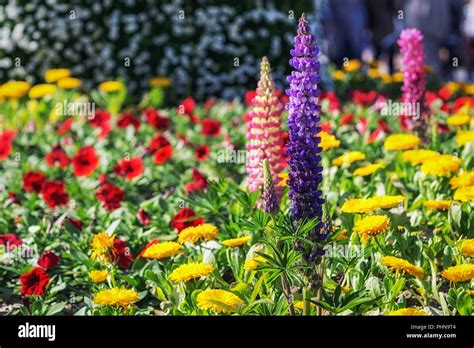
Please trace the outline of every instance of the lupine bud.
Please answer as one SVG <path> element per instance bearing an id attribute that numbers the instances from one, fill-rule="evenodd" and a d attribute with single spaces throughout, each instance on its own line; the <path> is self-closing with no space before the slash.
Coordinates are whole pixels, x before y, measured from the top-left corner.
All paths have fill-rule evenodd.
<path id="1" fill-rule="evenodd" d="M 264 175 L 263 192 L 263 208 L 266 213 L 277 213 L 279 209 L 278 200 L 276 192 L 274 185 L 271 171 L 268 159 L 263 160 L 263 171 Z"/>

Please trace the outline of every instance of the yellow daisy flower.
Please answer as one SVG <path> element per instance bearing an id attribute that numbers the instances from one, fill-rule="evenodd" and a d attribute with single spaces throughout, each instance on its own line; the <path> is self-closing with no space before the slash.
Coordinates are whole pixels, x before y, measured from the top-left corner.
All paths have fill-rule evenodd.
<path id="1" fill-rule="evenodd" d="M 403 73 L 399 72 L 397 72 L 392 75 L 392 78 L 395 83 L 396 82 L 402 82 L 404 81 L 404 77 Z"/>
<path id="2" fill-rule="evenodd" d="M 407 150 L 416 147 L 420 143 L 420 139 L 416 135 L 410 134 L 394 134 L 389 136 L 388 136 L 384 143 L 384 148 L 387 150 Z"/>
<path id="3" fill-rule="evenodd" d="M 197 263 L 193 262 L 193 263 L 184 264 L 175 269 L 169 276 L 169 279 L 176 283 L 181 282 L 179 281 L 187 282 L 191 280 L 198 279 L 206 276 L 214 270 L 214 268 L 212 265 L 203 263 Z"/>
<path id="4" fill-rule="evenodd" d="M 66 69 L 50 69 L 46 71 L 45 75 L 45 79 L 47 83 L 53 83 L 58 81 L 61 79 L 69 77 L 71 74 L 70 70 Z"/>
<path id="5" fill-rule="evenodd" d="M 446 121 L 447 123 L 448 124 L 452 126 L 461 126 L 466 125 L 470 123 L 470 116 L 468 115 L 453 115 L 449 117 L 448 117 Z"/>
<path id="6" fill-rule="evenodd" d="M 365 155 L 361 152 L 357 151 L 351 151 L 344 154 L 337 158 L 332 161 L 333 165 L 338 166 L 338 167 L 343 165 L 344 164 L 350 164 L 356 161 L 363 160 L 365 159 Z"/>
<path id="7" fill-rule="evenodd" d="M 222 241 L 222 244 L 229 247 L 235 247 L 247 244 L 250 241 L 251 237 L 249 236 L 242 236 L 244 237 L 232 238 L 234 239 L 229 239 Z"/>
<path id="8" fill-rule="evenodd" d="M 336 148 L 340 146 L 340 141 L 333 135 L 323 131 L 321 131 L 318 135 L 321 139 L 319 146 L 323 149 L 321 150 L 325 151 L 332 148 Z"/>
<path id="9" fill-rule="evenodd" d="M 94 270 L 89 272 L 89 276 L 94 283 L 101 283 L 107 280 L 108 275 L 108 271 L 106 270 Z"/>
<path id="10" fill-rule="evenodd" d="M 422 149 L 418 149 L 416 150 L 412 150 L 404 151 L 402 154 L 402 159 L 409 162 L 413 165 L 421 164 L 429 159 L 439 156 L 440 154 L 439 152 L 430 150 Z"/>
<path id="11" fill-rule="evenodd" d="M 347 72 L 352 72 L 359 71 L 361 67 L 361 64 L 360 60 L 356 59 L 352 59 L 350 60 L 349 60 L 343 64 L 343 69 Z"/>
<path id="12" fill-rule="evenodd" d="M 236 295 L 228 291 L 223 290 L 219 289 L 206 289 L 198 294 L 196 298 L 198 307 L 203 310 L 211 310 L 222 313 L 228 313 L 229 311 L 228 307 L 235 309 L 244 305 L 244 302 Z M 216 301 L 224 304 L 227 306 L 223 306 L 213 301 Z"/>
<path id="13" fill-rule="evenodd" d="M 364 199 L 366 198 L 362 199 L 350 199 L 345 202 L 341 208 L 341 211 L 347 213 L 365 213 L 373 211 L 377 209 L 377 207 L 374 201 L 370 199 Z"/>
<path id="14" fill-rule="evenodd" d="M 465 186 L 467 187 L 463 187 L 456 190 L 454 196 L 454 200 L 457 200 L 463 202 L 474 201 L 474 186 Z"/>
<path id="15" fill-rule="evenodd" d="M 152 245 L 147 248 L 143 254 L 143 258 L 161 259 L 168 258 L 177 254 L 182 253 L 182 245 L 178 243 L 174 242 L 163 242 L 157 243 Z"/>
<path id="16" fill-rule="evenodd" d="M 139 297 L 138 293 L 132 290 L 120 288 L 113 288 L 111 289 L 103 290 L 98 293 L 94 296 L 93 302 L 100 305 L 107 306 L 121 307 L 125 307 L 134 303 L 138 301 Z"/>
<path id="17" fill-rule="evenodd" d="M 465 239 L 464 241 L 463 239 L 461 246 L 460 245 L 460 250 L 462 255 L 468 257 L 474 257 L 474 239 Z"/>
<path id="18" fill-rule="evenodd" d="M 93 250 L 91 257 L 91 259 L 96 260 L 104 261 L 109 250 L 113 246 L 115 235 L 109 236 L 108 232 L 100 232 L 94 236 L 91 243 L 91 247 Z"/>
<path id="19" fill-rule="evenodd" d="M 56 86 L 51 84 L 39 84 L 34 86 L 29 90 L 28 94 L 31 99 L 39 99 L 44 97 L 49 96 L 54 94 L 56 90 Z"/>
<path id="20" fill-rule="evenodd" d="M 427 200 L 423 203 L 425 207 L 437 210 L 448 210 L 452 204 L 454 202 L 451 200 Z"/>
<path id="21" fill-rule="evenodd" d="M 67 77 L 67 78 L 60 79 L 57 83 L 58 87 L 62 88 L 63 89 L 73 89 L 77 88 L 81 86 L 82 82 L 80 79 L 71 77 Z"/>
<path id="22" fill-rule="evenodd" d="M 100 89 L 100 90 L 107 93 L 116 92 L 124 88 L 124 85 L 119 81 L 107 81 L 102 83 L 97 87 Z"/>
<path id="23" fill-rule="evenodd" d="M 165 88 L 171 86 L 172 82 L 173 81 L 169 78 L 161 76 L 157 76 L 159 77 L 154 77 L 149 80 L 149 83 L 150 87 L 155 88 Z"/>
<path id="24" fill-rule="evenodd" d="M 429 315 L 426 311 L 416 308 L 403 308 L 391 312 L 386 315 L 391 316 L 429 316 Z"/>
<path id="25" fill-rule="evenodd" d="M 396 207 L 402 202 L 405 200 L 405 197 L 401 195 L 396 195 L 398 196 L 375 196 L 371 198 L 370 199 L 377 208 L 382 209 L 390 209 Z"/>
<path id="26" fill-rule="evenodd" d="M 216 238 L 219 233 L 217 227 L 211 224 L 201 224 L 203 225 L 193 226 L 189 227 L 182 230 L 179 235 L 178 238 L 179 243 L 183 244 L 185 242 L 189 242 L 194 243 L 201 240 L 211 240 Z"/>
<path id="27" fill-rule="evenodd" d="M 337 70 L 332 73 L 332 78 L 335 80 L 339 80 L 339 81 L 344 79 L 345 75 L 345 73 L 341 70 Z"/>
<path id="28" fill-rule="evenodd" d="M 448 176 L 452 173 L 457 172 L 461 164 L 461 160 L 457 157 L 450 155 L 439 155 L 428 160 L 423 163 L 420 169 L 424 174 L 429 174 L 437 176 Z"/>
<path id="29" fill-rule="evenodd" d="M 401 271 L 403 273 L 407 273 L 416 277 L 420 279 L 424 279 L 424 272 L 422 268 L 418 266 L 413 265 L 408 261 L 404 259 L 391 256 L 386 256 L 381 259 L 381 263 L 386 266 L 391 270 Z"/>
<path id="30" fill-rule="evenodd" d="M 461 131 L 461 130 L 457 132 L 456 138 L 456 142 L 458 146 L 463 146 L 471 142 L 474 142 L 474 130 L 467 130 Z"/>
<path id="31" fill-rule="evenodd" d="M 9 81 L 2 85 L 0 89 L 0 95 L 6 98 L 21 98 L 27 93 L 31 86 L 31 84 L 25 81 Z"/>
<path id="32" fill-rule="evenodd" d="M 383 233 L 390 225 L 390 218 L 385 215 L 370 215 L 372 216 L 367 216 L 360 220 L 356 222 L 353 231 L 357 233 L 361 236 L 363 240 L 370 236 L 374 236 L 378 234 Z"/>
<path id="33" fill-rule="evenodd" d="M 357 176 L 367 176 L 371 175 L 377 171 L 377 170 L 386 167 L 382 164 L 370 164 L 360 167 L 354 171 L 354 175 Z"/>
<path id="34" fill-rule="evenodd" d="M 474 186 L 474 171 L 469 171 L 471 172 L 464 172 L 457 175 L 450 179 L 450 184 L 452 189 L 455 189 L 468 186 Z"/>
<path id="35" fill-rule="evenodd" d="M 258 268 L 262 263 L 266 263 L 267 261 L 266 259 L 261 256 L 257 256 L 253 258 L 246 260 L 244 265 L 244 269 L 250 271 L 252 271 Z"/>
<path id="36" fill-rule="evenodd" d="M 467 281 L 473 278 L 474 278 L 474 264 L 462 264 L 456 266 L 450 267 L 443 271 L 441 274 L 442 277 L 452 282 L 462 282 Z"/>

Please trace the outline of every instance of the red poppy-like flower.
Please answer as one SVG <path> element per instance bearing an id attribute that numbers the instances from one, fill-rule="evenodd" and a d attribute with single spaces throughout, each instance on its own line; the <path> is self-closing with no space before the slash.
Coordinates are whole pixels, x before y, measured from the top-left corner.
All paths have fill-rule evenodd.
<path id="1" fill-rule="evenodd" d="M 341 119 L 339 123 L 340 127 L 341 126 L 351 123 L 353 120 L 353 114 L 349 113 L 349 114 L 344 115 Z"/>
<path id="2" fill-rule="evenodd" d="M 356 103 L 363 107 L 365 107 L 374 104 L 377 98 L 377 92 L 375 91 L 364 92 L 359 90 L 355 90 L 352 95 L 352 100 Z"/>
<path id="3" fill-rule="evenodd" d="M 0 133 L 0 160 L 2 160 L 9 156 L 11 152 L 13 145 L 13 138 L 15 137 L 16 133 L 17 132 L 11 131 L 6 131 L 2 133 Z"/>
<path id="4" fill-rule="evenodd" d="M 121 203 L 124 197 L 124 191 L 120 188 L 114 185 L 109 182 L 106 182 L 97 190 L 96 195 L 97 199 L 102 202 L 105 209 L 112 211 L 121 207 Z"/>
<path id="5" fill-rule="evenodd" d="M 474 97 L 460 97 L 456 99 L 455 100 L 451 109 L 451 113 L 454 114 L 458 112 L 458 110 L 468 103 L 470 103 L 470 106 L 473 107 L 474 105 Z"/>
<path id="6" fill-rule="evenodd" d="M 7 250 L 10 250 L 18 246 L 20 246 L 24 243 L 23 242 L 19 237 L 14 234 L 2 234 L 4 235 L 0 235 L 0 245 L 5 245 Z"/>
<path id="7" fill-rule="evenodd" d="M 378 128 L 370 134 L 367 140 L 367 143 L 371 143 L 376 141 L 380 141 L 384 136 L 386 133 L 383 128 Z"/>
<path id="8" fill-rule="evenodd" d="M 68 217 L 67 220 L 70 223 L 77 229 L 80 230 L 82 230 L 83 226 L 83 224 L 80 220 L 70 217 Z"/>
<path id="9" fill-rule="evenodd" d="M 72 127 L 73 122 L 73 118 L 69 118 L 60 124 L 60 125 L 56 133 L 59 136 L 64 134 L 70 131 Z"/>
<path id="10" fill-rule="evenodd" d="M 144 209 L 140 208 L 137 213 L 137 218 L 139 221 L 143 226 L 147 226 L 149 225 L 151 221 L 151 217 L 148 212 L 147 213 Z"/>
<path id="11" fill-rule="evenodd" d="M 64 168 L 68 166 L 70 162 L 70 160 L 63 150 L 62 150 L 60 146 L 55 146 L 52 150 L 45 158 L 46 163 L 50 166 L 57 166 L 61 168 Z"/>
<path id="12" fill-rule="evenodd" d="M 167 117 L 161 116 L 155 108 L 149 107 L 144 110 L 143 113 L 147 122 L 154 127 L 159 130 L 166 130 L 169 126 L 169 120 Z"/>
<path id="13" fill-rule="evenodd" d="M 50 278 L 48 274 L 40 268 L 36 267 L 28 273 L 24 274 L 20 276 L 20 281 L 22 285 L 21 289 L 21 293 L 26 296 L 37 295 L 43 295 L 45 292 L 45 290 L 50 281 Z"/>
<path id="14" fill-rule="evenodd" d="M 67 204 L 69 198 L 67 193 L 65 189 L 64 183 L 61 181 L 45 181 L 42 186 L 42 192 L 43 198 L 49 207 L 55 208 L 54 207 Z"/>
<path id="15" fill-rule="evenodd" d="M 213 99 L 209 99 L 205 101 L 204 107 L 205 109 L 209 109 L 213 107 L 215 104 L 215 100 Z"/>
<path id="16" fill-rule="evenodd" d="M 256 93 L 254 90 L 250 90 L 246 92 L 244 97 L 245 103 L 248 106 L 253 106 L 254 104 L 254 99 L 257 94 Z"/>
<path id="17" fill-rule="evenodd" d="M 96 154 L 94 148 L 91 146 L 86 146 L 78 151 L 72 160 L 74 174 L 77 176 L 87 176 L 93 173 L 99 164 L 99 159 Z"/>
<path id="18" fill-rule="evenodd" d="M 188 208 L 181 208 L 176 215 L 172 218 L 171 223 L 171 227 L 175 228 L 179 232 L 188 227 L 193 226 L 197 226 L 203 224 L 205 220 L 201 217 L 197 217 L 196 213 L 192 209 Z"/>
<path id="19" fill-rule="evenodd" d="M 137 259 L 142 257 L 146 250 L 151 246 L 155 244 L 159 243 L 159 239 L 157 239 L 159 238 L 155 239 L 147 243 L 145 247 L 143 248 L 139 254 L 138 253 Z"/>
<path id="20" fill-rule="evenodd" d="M 117 263 L 117 264 L 120 268 L 125 269 L 127 268 L 133 263 L 133 259 L 130 250 L 127 246 L 125 242 L 118 238 L 115 238 L 114 241 L 112 250 L 110 252 L 110 257 L 112 261 L 113 262 Z"/>
<path id="21" fill-rule="evenodd" d="M 126 177 L 127 180 L 131 180 L 136 177 L 140 176 L 143 173 L 144 169 L 141 157 L 132 157 L 134 158 L 120 160 L 114 167 L 114 173 L 119 176 Z"/>
<path id="22" fill-rule="evenodd" d="M 170 143 L 166 137 L 160 134 L 157 134 L 157 135 L 153 137 L 150 143 L 149 148 L 150 151 L 153 152 L 166 146 L 170 146 Z"/>
<path id="23" fill-rule="evenodd" d="M 332 133 L 331 124 L 331 122 L 329 121 L 325 122 L 320 124 L 321 130 L 327 133 Z"/>
<path id="24" fill-rule="evenodd" d="M 438 95 L 445 101 L 448 101 L 452 95 L 452 93 L 449 87 L 448 86 L 444 86 L 438 91 Z"/>
<path id="25" fill-rule="evenodd" d="M 425 93 L 425 98 L 428 105 L 429 106 L 438 99 L 439 99 L 438 95 L 435 92 L 427 91 Z"/>
<path id="26" fill-rule="evenodd" d="M 47 251 L 42 254 L 37 263 L 41 267 L 45 270 L 53 269 L 54 268 L 58 265 L 60 261 L 60 257 L 50 250 Z"/>
<path id="27" fill-rule="evenodd" d="M 195 155 L 196 159 L 203 161 L 204 160 L 208 157 L 210 153 L 210 149 L 208 145 L 199 145 L 195 150 Z"/>
<path id="28" fill-rule="evenodd" d="M 140 125 L 140 120 L 136 117 L 130 112 L 124 112 L 119 118 L 117 122 L 117 126 L 120 128 L 126 128 L 130 125 L 132 125 L 136 131 L 138 129 Z"/>
<path id="29" fill-rule="evenodd" d="M 220 132 L 220 123 L 218 120 L 214 120 L 209 118 L 202 120 L 202 134 L 209 136 L 217 136 Z"/>
<path id="30" fill-rule="evenodd" d="M 106 110 L 100 109 L 95 112 L 94 117 L 93 117 L 89 119 L 89 123 L 92 127 L 96 128 L 100 128 L 101 131 L 99 135 L 100 138 L 105 138 L 111 130 L 111 114 Z"/>
<path id="31" fill-rule="evenodd" d="M 188 194 L 191 192 L 198 190 L 205 189 L 207 186 L 207 182 L 205 178 L 198 170 L 194 168 L 192 172 L 193 180 L 192 182 L 186 184 L 185 187 L 186 194 Z"/>
<path id="32" fill-rule="evenodd" d="M 329 104 L 329 111 L 335 111 L 340 109 L 341 108 L 341 104 L 339 99 L 334 92 L 328 91 L 330 92 L 322 93 L 321 94 L 320 99 L 322 105 L 326 100 Z"/>
<path id="33" fill-rule="evenodd" d="M 358 123 L 356 125 L 356 129 L 357 129 L 359 133 L 365 133 L 367 129 L 368 125 L 368 123 L 367 119 L 361 116 L 360 115 Z"/>
<path id="34" fill-rule="evenodd" d="M 182 114 L 191 115 L 194 110 L 196 104 L 193 98 L 191 97 L 187 97 L 187 98 L 183 100 L 178 108 L 177 114 Z"/>
<path id="35" fill-rule="evenodd" d="M 23 177 L 23 186 L 26 191 L 33 191 L 37 193 L 40 193 L 42 189 L 43 184 L 45 181 L 45 176 L 43 173 L 35 171 L 30 171 L 26 173 L 25 173 Z"/>
<path id="36" fill-rule="evenodd" d="M 154 159 L 154 163 L 157 164 L 162 164 L 166 162 L 171 156 L 173 152 L 173 148 L 170 146 L 166 146 L 159 149 L 155 152 Z"/>

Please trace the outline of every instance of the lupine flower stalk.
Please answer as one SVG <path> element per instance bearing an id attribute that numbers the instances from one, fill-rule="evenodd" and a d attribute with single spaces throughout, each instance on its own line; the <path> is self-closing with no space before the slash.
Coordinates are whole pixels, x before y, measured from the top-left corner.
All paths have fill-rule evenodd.
<path id="1" fill-rule="evenodd" d="M 278 203 L 278 199 L 277 195 L 273 181 L 272 175 L 268 159 L 264 159 L 263 164 L 264 181 L 263 186 L 263 208 L 266 213 L 277 213 L 279 209 Z"/>
<path id="2" fill-rule="evenodd" d="M 415 115 L 412 122 L 406 115 L 402 115 L 402 126 L 409 129 L 415 129 L 422 137 L 425 134 L 427 125 L 428 117 L 424 100 L 425 88 L 426 88 L 424 64 L 423 36 L 419 30 L 415 28 L 409 28 L 402 31 L 398 42 L 402 56 L 402 69 L 404 77 L 404 82 L 402 88 L 402 102 L 420 106 L 420 115 Z"/>
<path id="3" fill-rule="evenodd" d="M 275 94 L 275 90 L 274 83 L 271 76 L 271 69 L 267 57 L 263 57 L 261 64 L 261 71 L 255 98 L 254 97 L 253 108 L 249 113 L 249 121 L 247 127 L 247 157 L 246 168 L 248 175 L 248 179 L 249 191 L 253 192 L 263 187 L 263 161 L 267 158 L 273 177 L 273 181 L 274 185 L 278 185 L 281 180 L 277 175 L 284 169 L 284 156 L 282 140 L 281 121 L 280 116 L 283 110 L 283 106 Z"/>

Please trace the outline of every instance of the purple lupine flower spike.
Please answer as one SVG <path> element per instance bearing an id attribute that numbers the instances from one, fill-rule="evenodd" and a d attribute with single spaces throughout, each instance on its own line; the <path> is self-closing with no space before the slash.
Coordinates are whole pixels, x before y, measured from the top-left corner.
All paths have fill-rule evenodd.
<path id="1" fill-rule="evenodd" d="M 265 212 L 270 214 L 277 213 L 279 209 L 277 194 L 275 188 L 273 181 L 272 175 L 268 159 L 264 159 L 263 164 L 263 172 L 264 176 L 263 185 L 263 207 Z"/>
<path id="2" fill-rule="evenodd" d="M 319 147 L 320 139 L 317 135 L 321 130 L 320 125 L 320 106 L 317 102 L 321 92 L 316 85 L 321 81 L 317 75 L 320 65 L 317 59 L 319 49 L 315 44 L 314 39 L 310 32 L 310 28 L 303 14 L 299 21 L 297 35 L 294 40 L 294 48 L 290 52 L 292 56 L 289 62 L 294 69 L 288 79 L 291 87 L 285 91 L 290 100 L 287 105 L 288 115 L 289 141 L 288 147 L 289 161 L 289 177 L 288 184 L 290 188 L 289 195 L 293 219 L 297 221 L 304 217 L 309 219 L 318 217 L 321 222 L 322 214 L 322 206 L 324 202 L 319 186 L 322 181 L 322 170 L 320 153 L 322 149 Z"/>

